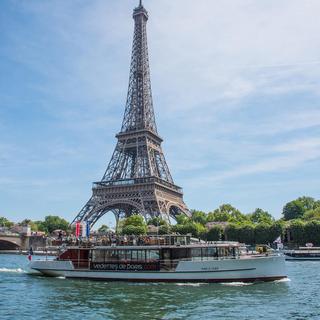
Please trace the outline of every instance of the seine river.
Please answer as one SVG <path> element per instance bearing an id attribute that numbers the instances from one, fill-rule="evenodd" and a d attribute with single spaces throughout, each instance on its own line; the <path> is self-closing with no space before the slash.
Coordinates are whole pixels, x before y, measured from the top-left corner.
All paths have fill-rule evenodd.
<path id="1" fill-rule="evenodd" d="M 320 262 L 287 262 L 287 269 L 290 280 L 270 283 L 244 284 L 239 283 L 223 284 L 141 284 L 97 282 L 30 276 L 25 271 L 28 259 L 24 256 L 0 255 L 0 320 L 15 319 L 143 319 L 289 319 L 320 319 Z"/>

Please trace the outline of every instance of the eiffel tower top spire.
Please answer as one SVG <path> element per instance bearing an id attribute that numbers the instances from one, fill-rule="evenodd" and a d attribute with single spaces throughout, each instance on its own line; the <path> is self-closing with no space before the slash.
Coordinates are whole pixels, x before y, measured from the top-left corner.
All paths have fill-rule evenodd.
<path id="1" fill-rule="evenodd" d="M 133 14 L 134 24 L 135 22 L 130 72 L 129 84 L 125 112 L 123 122 L 120 134 L 141 130 L 151 131 L 153 134 L 158 135 L 157 130 L 154 113 L 150 75 L 149 59 L 148 54 L 147 33 L 146 26 L 148 18 L 148 13 L 140 1 L 138 7 L 134 9 Z"/>

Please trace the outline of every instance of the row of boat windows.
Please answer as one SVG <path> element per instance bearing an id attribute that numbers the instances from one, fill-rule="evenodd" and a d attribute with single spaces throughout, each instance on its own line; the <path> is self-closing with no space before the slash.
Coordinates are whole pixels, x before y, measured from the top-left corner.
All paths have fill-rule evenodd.
<path id="1" fill-rule="evenodd" d="M 101 250 L 97 249 L 92 251 L 92 261 L 96 262 L 117 261 L 143 261 L 172 259 L 173 260 L 177 259 L 200 258 L 214 258 L 232 256 L 236 256 L 239 254 L 238 249 L 230 247 L 224 247 L 220 248 L 214 247 L 208 248 L 180 248 L 164 249 L 160 251 L 158 250 L 151 250 L 147 249 L 137 250 Z"/>
<path id="2" fill-rule="evenodd" d="M 115 261 L 113 260 L 122 261 L 126 261 L 131 260 L 135 261 L 150 260 L 159 260 L 159 250 L 93 250 L 92 256 L 92 260 L 101 262 L 106 261 Z"/>
<path id="3" fill-rule="evenodd" d="M 209 257 L 218 257 L 235 256 L 239 254 L 239 250 L 233 247 L 224 247 L 216 248 L 218 247 L 213 247 L 211 248 L 195 248 L 191 249 L 191 257 L 200 257 L 204 258 Z"/>

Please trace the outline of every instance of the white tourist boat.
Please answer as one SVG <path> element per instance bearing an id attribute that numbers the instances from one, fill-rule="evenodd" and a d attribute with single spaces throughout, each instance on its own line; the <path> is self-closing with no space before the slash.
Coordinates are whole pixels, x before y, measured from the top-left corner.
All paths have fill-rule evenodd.
<path id="1" fill-rule="evenodd" d="M 293 250 L 286 250 L 284 251 L 285 259 L 288 260 L 293 260 L 312 261 L 320 261 L 320 247 L 299 247 L 299 249 Z"/>
<path id="2" fill-rule="evenodd" d="M 255 254 L 248 254 L 239 243 L 231 242 L 200 243 L 190 243 L 190 237 L 167 236 L 135 245 L 124 245 L 94 246 L 90 247 L 76 246 L 65 247 L 55 260 L 35 260 L 30 263 L 30 268 L 38 271 L 47 276 L 85 279 L 149 282 L 236 282 L 271 281 L 286 278 L 285 261 L 283 256 L 275 253 Z M 160 242 L 155 245 L 155 241 Z"/>

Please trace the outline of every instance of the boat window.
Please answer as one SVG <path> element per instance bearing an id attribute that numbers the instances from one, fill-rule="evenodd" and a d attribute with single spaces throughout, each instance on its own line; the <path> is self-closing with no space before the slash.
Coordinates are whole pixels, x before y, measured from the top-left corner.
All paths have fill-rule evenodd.
<path id="1" fill-rule="evenodd" d="M 127 250 L 118 250 L 118 257 L 119 261 L 126 261 L 127 259 Z"/>
<path id="2" fill-rule="evenodd" d="M 145 260 L 145 250 L 132 250 L 131 253 L 131 260 L 139 260 L 137 261 Z"/>
<path id="3" fill-rule="evenodd" d="M 218 251 L 216 247 L 209 247 L 208 250 L 208 257 L 218 257 Z"/>
<path id="4" fill-rule="evenodd" d="M 222 247 L 218 249 L 218 253 L 219 257 L 223 257 L 226 256 L 226 248 Z"/>
<path id="5" fill-rule="evenodd" d="M 207 258 L 208 256 L 208 248 L 203 248 L 201 249 L 202 253 L 202 257 Z"/>
<path id="6" fill-rule="evenodd" d="M 105 259 L 108 260 L 118 260 L 118 255 L 117 250 L 106 250 L 105 253 Z"/>
<path id="7" fill-rule="evenodd" d="M 92 254 L 92 258 L 94 262 L 104 262 L 105 260 L 105 251 L 103 250 L 93 250 Z"/>
<path id="8" fill-rule="evenodd" d="M 194 257 L 201 257 L 201 248 L 192 248 L 191 251 L 191 256 Z"/>
<path id="9" fill-rule="evenodd" d="M 159 260 L 159 251 L 157 250 L 147 250 L 146 253 L 146 260 Z"/>
<path id="10" fill-rule="evenodd" d="M 175 260 L 178 259 L 185 259 L 189 257 L 189 255 L 190 249 L 181 247 L 176 247 L 178 248 L 173 248 L 171 251 L 171 258 Z"/>

